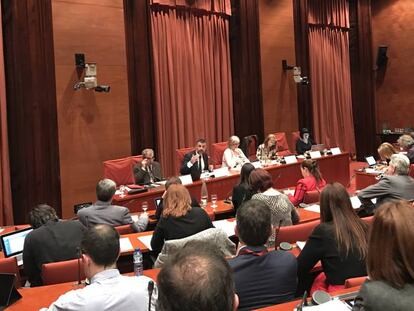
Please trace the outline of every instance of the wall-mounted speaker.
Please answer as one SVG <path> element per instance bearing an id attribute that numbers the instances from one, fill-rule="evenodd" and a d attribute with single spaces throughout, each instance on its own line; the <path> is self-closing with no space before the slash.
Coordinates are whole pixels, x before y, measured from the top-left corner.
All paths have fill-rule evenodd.
<path id="1" fill-rule="evenodd" d="M 388 50 L 388 46 L 383 45 L 378 47 L 377 55 L 376 64 L 378 68 L 382 67 L 386 65 L 388 61 L 387 50 Z"/>

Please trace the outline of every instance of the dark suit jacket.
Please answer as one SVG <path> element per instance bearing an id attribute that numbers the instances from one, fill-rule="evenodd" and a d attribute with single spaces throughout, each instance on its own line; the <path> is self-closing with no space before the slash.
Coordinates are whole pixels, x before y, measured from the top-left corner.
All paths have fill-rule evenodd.
<path id="1" fill-rule="evenodd" d="M 232 197 L 232 201 L 235 211 L 240 207 L 243 202 L 250 200 L 253 194 L 252 193 L 249 189 L 249 186 L 246 184 L 239 184 L 233 187 Z"/>
<path id="2" fill-rule="evenodd" d="M 29 233 L 25 239 L 23 252 L 24 270 L 32 286 L 42 286 L 41 269 L 42 264 L 73 259 L 77 258 L 78 254 L 77 249 L 80 245 L 83 235 L 86 228 L 78 221 L 66 220 L 68 221 L 50 221 Z"/>
<path id="3" fill-rule="evenodd" d="M 140 185 L 146 184 L 150 184 L 150 175 L 148 171 L 142 169 L 141 162 L 140 162 L 135 165 L 133 169 L 135 181 L 135 184 L 142 184 Z M 151 167 L 152 173 L 154 177 L 154 181 L 159 181 L 163 179 L 162 171 L 161 170 L 161 166 L 159 162 L 153 161 Z"/>
<path id="4" fill-rule="evenodd" d="M 297 263 L 294 255 L 289 252 L 279 251 L 272 251 L 262 256 L 258 256 L 251 254 L 243 254 L 233 258 L 228 261 L 234 273 L 234 278 L 236 290 L 240 300 L 239 310 L 249 310 L 284 302 L 294 298 L 295 293 L 297 286 Z M 262 251 L 266 246 L 252 247 L 248 246 L 245 248 L 255 251 Z"/>
<path id="5" fill-rule="evenodd" d="M 407 284 L 401 289 L 397 289 L 382 281 L 371 281 L 367 280 L 362 286 L 355 300 L 355 304 L 352 310 L 357 311 L 393 310 L 394 311 L 407 311 L 414 310 L 414 284 Z"/>
<path id="6" fill-rule="evenodd" d="M 183 161 L 180 170 L 180 174 L 183 175 L 191 174 L 191 171 L 194 170 L 199 170 L 199 166 L 198 162 L 200 161 L 195 162 L 191 168 L 188 167 L 187 164 L 191 159 L 194 154 L 195 156 L 195 151 L 193 151 L 188 153 L 184 156 Z M 204 166 L 204 170 L 208 170 L 208 164 L 209 166 L 208 160 L 208 156 L 205 152 L 201 155 L 203 156 Z"/>

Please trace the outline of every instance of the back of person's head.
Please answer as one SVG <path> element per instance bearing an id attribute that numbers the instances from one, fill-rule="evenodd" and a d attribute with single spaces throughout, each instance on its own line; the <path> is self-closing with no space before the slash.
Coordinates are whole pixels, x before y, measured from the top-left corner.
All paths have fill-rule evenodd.
<path id="1" fill-rule="evenodd" d="M 98 183 L 96 187 L 96 194 L 97 198 L 99 201 L 108 202 L 112 200 L 112 198 L 116 191 L 116 184 L 113 180 L 109 179 L 103 179 L 98 182 Z"/>
<path id="2" fill-rule="evenodd" d="M 370 279 L 384 281 L 393 287 L 400 288 L 409 283 L 414 284 L 414 209 L 407 201 L 395 201 L 382 204 L 375 213 L 369 240 L 369 247 L 367 261 L 368 274 Z"/>
<path id="3" fill-rule="evenodd" d="M 117 231 L 111 226 L 102 224 L 91 227 L 85 233 L 81 242 L 81 247 L 82 253 L 89 256 L 94 263 L 98 266 L 108 267 L 112 265 L 116 262 L 119 255 L 120 249 L 119 235 Z"/>
<path id="4" fill-rule="evenodd" d="M 378 148 L 378 153 L 381 159 L 381 160 L 385 160 L 390 159 L 392 155 L 397 153 L 395 149 L 390 143 L 386 142 L 384 143 L 382 143 Z"/>
<path id="5" fill-rule="evenodd" d="M 406 155 L 400 154 L 395 154 L 391 156 L 391 157 L 389 165 L 395 168 L 395 174 L 400 175 L 407 175 L 409 174 L 410 166 L 410 161 Z"/>
<path id="6" fill-rule="evenodd" d="M 321 173 L 320 173 L 317 161 L 312 159 L 307 159 L 302 162 L 301 165 L 302 168 L 307 168 L 309 172 L 318 182 L 322 180 Z"/>
<path id="7" fill-rule="evenodd" d="M 259 168 L 252 171 L 249 178 L 249 183 L 251 188 L 253 192 L 263 192 L 267 190 L 273 186 L 273 183 L 271 175 L 268 171 L 267 171 L 263 169 Z"/>
<path id="8" fill-rule="evenodd" d="M 39 204 L 32 209 L 29 214 L 30 225 L 35 229 L 40 227 L 45 224 L 49 221 L 58 221 L 58 216 L 57 218 L 56 212 L 54 208 L 46 204 Z"/>
<path id="9" fill-rule="evenodd" d="M 360 258 L 365 258 L 367 253 L 367 224 L 359 218 L 352 207 L 349 195 L 344 186 L 339 183 L 333 183 L 326 186 L 321 193 L 320 200 L 320 207 L 321 213 L 320 217 L 322 223 L 327 223 L 332 222 L 334 227 L 335 237 L 337 242 L 338 250 L 347 255 L 351 250 L 356 250 L 360 253 Z"/>
<path id="10" fill-rule="evenodd" d="M 240 176 L 240 184 L 248 184 L 249 182 L 249 178 L 252 171 L 256 169 L 255 168 L 251 163 L 246 163 L 242 166 Z"/>
<path id="11" fill-rule="evenodd" d="M 253 199 L 243 203 L 241 207 L 237 211 L 236 219 L 237 221 L 237 230 L 238 236 L 246 245 L 251 246 L 259 246 L 264 245 L 267 241 L 272 232 L 271 216 L 271 212 L 268 206 L 262 201 Z"/>
<path id="12" fill-rule="evenodd" d="M 178 252 L 174 256 L 170 256 L 157 277 L 158 297 L 158 306 L 157 310 L 164 311 L 230 311 L 236 308 L 234 283 L 232 277 L 232 271 L 222 253 L 218 251 L 217 247 L 207 242 L 194 241 L 188 243 Z"/>
<path id="13" fill-rule="evenodd" d="M 405 150 L 409 149 L 414 143 L 414 139 L 411 135 L 405 134 L 401 136 L 400 136 L 397 142 L 401 148 L 403 148 Z"/>
<path id="14" fill-rule="evenodd" d="M 305 133 L 310 134 L 310 132 L 308 128 L 301 128 L 300 131 L 300 137 L 303 138 L 303 136 Z"/>
<path id="15" fill-rule="evenodd" d="M 162 214 L 163 217 L 173 216 L 174 217 L 180 217 L 186 215 L 191 208 L 191 197 L 187 189 L 183 185 L 179 184 L 174 184 L 169 186 L 168 190 L 165 195 L 164 200 L 164 208 Z"/>
<path id="16" fill-rule="evenodd" d="M 165 188 L 167 191 L 169 187 L 174 184 L 182 184 L 182 182 L 180 178 L 176 176 L 172 176 L 174 177 L 170 177 L 166 182 L 165 184 Z"/>

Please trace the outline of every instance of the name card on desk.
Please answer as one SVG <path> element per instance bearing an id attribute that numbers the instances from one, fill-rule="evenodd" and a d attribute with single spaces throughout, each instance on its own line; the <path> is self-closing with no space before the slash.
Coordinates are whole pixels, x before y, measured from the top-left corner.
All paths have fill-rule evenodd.
<path id="1" fill-rule="evenodd" d="M 336 148 L 331 148 L 331 151 L 332 155 L 337 155 L 341 154 L 341 151 L 339 147 L 334 147 Z"/>
<path id="2" fill-rule="evenodd" d="M 120 250 L 121 252 L 125 252 L 131 250 L 133 250 L 133 247 L 129 239 L 130 238 L 120 238 Z"/>
<path id="3" fill-rule="evenodd" d="M 229 175 L 229 169 L 226 167 L 222 167 L 224 168 L 219 168 L 214 170 L 214 175 L 216 178 L 220 177 L 224 177 Z"/>
<path id="4" fill-rule="evenodd" d="M 321 152 L 319 151 L 311 151 L 309 152 L 310 154 L 311 159 L 315 159 L 323 157 L 321 156 Z"/>
<path id="5" fill-rule="evenodd" d="M 183 185 L 185 185 L 192 184 L 193 182 L 191 176 L 192 175 L 182 175 L 184 176 L 179 176 L 180 179 Z"/>
<path id="6" fill-rule="evenodd" d="M 297 159 L 295 155 L 290 155 L 292 156 L 285 156 L 284 159 L 286 161 L 286 165 L 287 164 L 297 163 Z"/>
<path id="7" fill-rule="evenodd" d="M 152 250 L 151 245 L 152 234 L 147 235 L 138 237 L 138 241 L 139 240 L 150 250 Z"/>
<path id="8" fill-rule="evenodd" d="M 308 206 L 304 208 L 305 210 L 314 212 L 319 213 L 320 213 L 320 206 L 318 204 L 314 204 L 309 206 Z"/>

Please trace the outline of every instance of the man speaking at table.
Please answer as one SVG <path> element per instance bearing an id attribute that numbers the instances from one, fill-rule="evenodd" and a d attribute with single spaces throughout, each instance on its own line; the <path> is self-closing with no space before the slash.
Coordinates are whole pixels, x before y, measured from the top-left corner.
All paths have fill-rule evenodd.
<path id="1" fill-rule="evenodd" d="M 205 139 L 201 138 L 196 141 L 196 145 L 194 150 L 188 153 L 184 156 L 180 171 L 181 174 L 184 175 L 191 174 L 192 170 L 197 170 L 201 173 L 205 170 L 213 171 L 213 166 L 208 164 L 208 156 L 206 152 L 207 145 Z"/>

